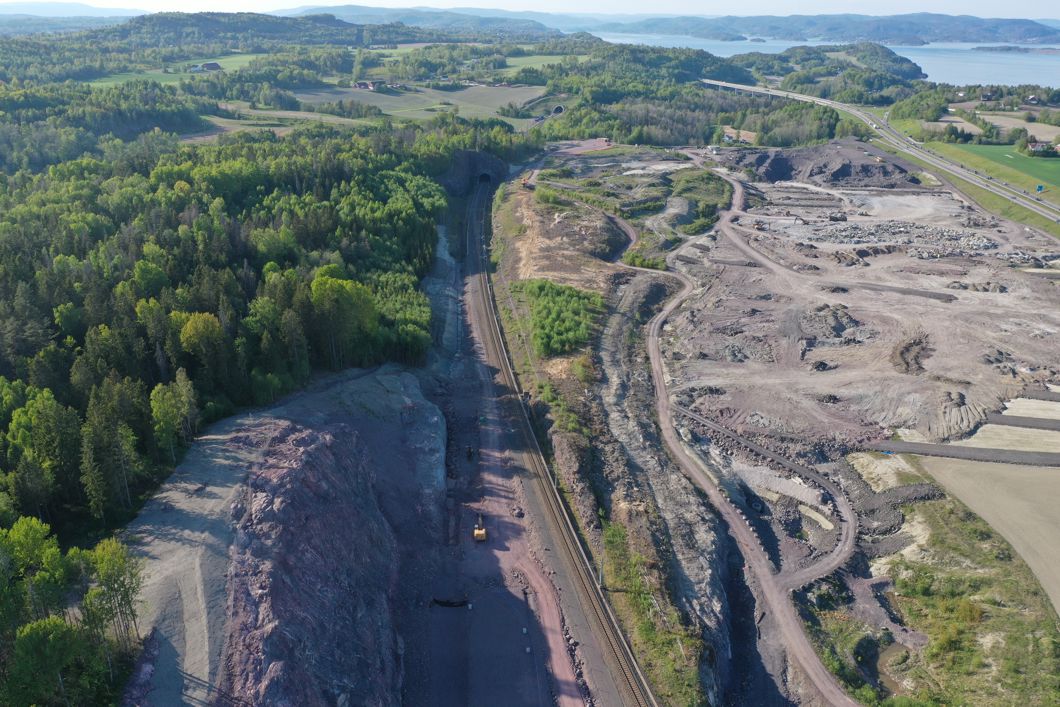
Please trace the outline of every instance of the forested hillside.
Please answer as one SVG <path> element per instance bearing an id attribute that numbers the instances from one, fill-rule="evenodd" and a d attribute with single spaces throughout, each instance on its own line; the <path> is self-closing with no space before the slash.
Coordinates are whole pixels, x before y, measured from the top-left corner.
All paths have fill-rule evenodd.
<path id="1" fill-rule="evenodd" d="M 292 47 L 241 70 L 167 86 L 140 79 L 102 88 L 40 80 L 59 71 L 60 62 L 43 50 L 6 69 L 15 75 L 0 85 L 0 567 L 0 704 L 115 704 L 138 643 L 134 600 L 140 580 L 137 566 L 119 542 L 98 539 L 129 519 L 165 476 L 200 426 L 244 406 L 267 403 L 303 384 L 313 371 L 392 361 L 418 363 L 430 344 L 430 308 L 418 282 L 433 260 L 438 220 L 448 201 L 439 181 L 459 150 L 480 149 L 513 159 L 535 144 L 500 121 L 468 121 L 446 113 L 426 124 L 347 129 L 310 126 L 281 138 L 270 132 L 236 134 L 213 145 L 182 145 L 174 133 L 201 129 L 202 115 L 220 112 L 215 99 L 248 96 L 261 102 L 286 87 L 314 85 L 322 72 L 351 71 L 355 53 L 342 49 Z M 81 40 L 58 46 L 87 48 Z"/>
<path id="2" fill-rule="evenodd" d="M 83 32 L 55 36 L 41 35 L 6 39 L 0 43 L 0 83 L 14 80 L 57 81 L 68 79 L 86 80 L 118 72 L 157 67 L 202 56 L 214 56 L 237 51 L 251 53 L 282 49 L 295 45 L 331 45 L 345 48 L 419 41 L 449 41 L 454 35 L 399 25 L 371 26 L 352 25 L 327 15 L 287 18 L 259 14 L 185 13 L 162 13 L 134 18 L 121 25 Z"/>
<path id="3" fill-rule="evenodd" d="M 879 44 L 860 43 L 855 45 L 811 46 L 793 47 L 777 54 L 752 53 L 733 56 L 730 61 L 753 72 L 759 80 L 782 79 L 781 88 L 848 103 L 885 105 L 912 94 L 915 89 L 913 82 L 926 77 L 918 65 Z"/>
<path id="4" fill-rule="evenodd" d="M 858 128 L 831 109 L 762 96 L 719 92 L 706 89 L 699 80 L 706 78 L 741 83 L 755 83 L 749 69 L 699 50 L 605 44 L 575 35 L 555 43 L 559 48 L 566 42 L 568 51 L 584 50 L 590 54 L 587 61 L 566 61 L 539 68 L 522 69 L 515 77 L 518 82 L 546 84 L 553 101 L 564 106 L 562 114 L 544 121 L 535 131 L 547 139 L 586 138 L 605 136 L 622 143 L 666 145 L 703 144 L 720 141 L 726 125 L 755 132 L 758 144 L 783 146 L 808 143 L 856 133 Z"/>

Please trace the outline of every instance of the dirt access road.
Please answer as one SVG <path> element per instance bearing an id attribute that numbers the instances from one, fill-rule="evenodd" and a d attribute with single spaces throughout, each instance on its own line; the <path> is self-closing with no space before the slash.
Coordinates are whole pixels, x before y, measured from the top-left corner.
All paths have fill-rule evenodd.
<path id="1" fill-rule="evenodd" d="M 481 183 L 471 197 L 468 209 L 465 306 L 476 348 L 484 364 L 486 393 L 497 412 L 495 438 L 482 440 L 498 445 L 494 449 L 507 451 L 512 466 L 521 480 L 529 517 L 537 520 L 535 527 L 547 556 L 551 577 L 562 598 L 562 608 L 555 603 L 556 596 L 548 591 L 540 591 L 538 617 L 549 640 L 549 665 L 561 699 L 570 694 L 567 654 L 557 655 L 555 638 L 562 637 L 563 626 L 557 623 L 561 612 L 571 633 L 577 638 L 585 676 L 597 704 L 651 706 L 657 704 L 594 578 L 593 569 L 581 547 L 574 528 L 555 491 L 521 399 L 500 332 L 488 275 L 488 259 L 483 236 L 483 225 L 487 220 L 492 189 L 489 183 Z"/>
<path id="2" fill-rule="evenodd" d="M 585 704 L 566 640 L 560 598 L 544 564 L 551 541 L 546 528 L 542 532 L 525 489 L 526 475 L 515 450 L 519 449 L 503 398 L 505 391 L 495 385 L 496 366 L 490 336 L 479 315 L 482 298 L 478 248 L 469 248 L 462 283 L 462 309 L 468 318 L 450 374 L 459 388 L 451 392 L 450 401 L 468 423 L 449 430 L 451 440 L 459 443 L 461 463 L 471 475 L 471 486 L 458 499 L 449 534 L 450 549 L 438 575 L 432 578 L 432 608 L 427 617 L 429 641 L 428 679 L 405 697 L 407 701 L 448 706 L 509 704 L 527 707 L 544 704 L 577 707 Z M 485 196 L 474 194 L 469 204 L 469 234 L 478 245 L 479 231 L 475 222 Z M 475 542 L 470 532 L 480 516 L 489 536 L 485 542 Z M 464 464 L 464 446 L 472 450 Z"/>
<path id="3" fill-rule="evenodd" d="M 724 519 L 744 558 L 758 582 L 761 593 L 768 609 L 780 630 L 790 659 L 796 662 L 825 702 L 831 705 L 853 706 L 857 704 L 842 689 L 834 676 L 824 666 L 809 639 L 789 595 L 791 585 L 802 579 L 782 581 L 774 574 L 772 564 L 750 527 L 711 479 L 701 464 L 688 453 L 677 434 L 666 381 L 666 376 L 660 344 L 660 334 L 666 321 L 694 290 L 693 282 L 684 274 L 672 273 L 682 281 L 682 289 L 650 323 L 647 344 L 655 389 L 656 409 L 661 434 L 672 456 L 690 480 L 703 491 Z M 743 189 L 739 182 L 733 182 L 733 210 L 723 214 L 720 223 L 726 225 L 743 202 Z M 855 533 L 851 529 L 846 534 L 852 537 Z"/>
<path id="4" fill-rule="evenodd" d="M 650 323 L 647 344 L 652 370 L 660 432 L 672 456 L 687 477 L 705 493 L 724 519 L 759 584 L 765 602 L 780 630 L 790 658 L 798 664 L 824 700 L 831 705 L 857 705 L 846 694 L 833 676 L 824 666 L 807 636 L 789 595 L 793 591 L 833 571 L 849 559 L 855 548 L 857 520 L 853 507 L 838 486 L 817 473 L 782 458 L 693 413 L 672 405 L 669 396 L 660 345 L 661 330 L 668 318 L 694 292 L 695 284 L 687 275 L 672 269 L 665 274 L 678 278 L 683 288 Z M 765 455 L 777 458 L 782 464 L 823 487 L 832 495 L 843 522 L 840 540 L 831 552 L 812 565 L 793 572 L 775 574 L 771 561 L 745 519 L 711 479 L 701 464 L 688 453 L 677 435 L 673 420 L 675 409 Z M 733 189 L 732 207 L 722 214 L 718 228 L 737 244 L 746 246 L 748 256 L 758 260 L 762 258 L 731 230 L 732 217 L 742 214 L 745 190 L 739 181 L 727 179 Z M 630 238 L 630 248 L 637 243 L 638 230 L 623 218 L 608 215 L 610 219 Z M 629 266 L 619 261 L 615 264 L 625 269 L 659 277 L 660 271 Z M 691 154 L 698 167 L 702 162 L 699 155 Z"/>

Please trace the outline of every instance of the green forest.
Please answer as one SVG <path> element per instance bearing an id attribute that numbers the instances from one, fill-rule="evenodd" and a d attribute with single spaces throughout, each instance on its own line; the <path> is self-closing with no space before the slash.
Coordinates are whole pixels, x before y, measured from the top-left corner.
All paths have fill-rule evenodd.
<path id="1" fill-rule="evenodd" d="M 304 384 L 313 372 L 390 361 L 418 364 L 430 344 L 430 306 L 418 283 L 430 266 L 448 196 L 439 182 L 459 150 L 483 150 L 511 160 L 537 145 L 501 121 L 469 121 L 445 112 L 432 121 L 395 127 L 384 121 L 359 129 L 307 125 L 281 138 L 268 131 L 226 135 L 212 144 L 187 144 L 179 136 L 204 129 L 204 116 L 226 116 L 219 101 L 239 99 L 282 108 L 290 89 L 319 86 L 324 75 L 354 72 L 358 54 L 345 46 L 350 30 L 312 21 L 216 19 L 178 20 L 176 28 L 155 17 L 80 35 L 23 38 L 2 44 L 0 78 L 0 561 L 0 704 L 104 704 L 116 702 L 139 644 L 134 602 L 141 580 L 138 562 L 109 534 L 132 518 L 181 457 L 182 451 L 202 426 L 244 407 L 268 403 Z M 98 88 L 73 80 L 234 48 L 272 51 L 244 68 L 164 86 L 144 78 Z M 321 113 L 378 117 L 378 113 L 351 101 L 320 105 Z M 372 36 L 401 40 L 414 32 L 392 27 Z"/>

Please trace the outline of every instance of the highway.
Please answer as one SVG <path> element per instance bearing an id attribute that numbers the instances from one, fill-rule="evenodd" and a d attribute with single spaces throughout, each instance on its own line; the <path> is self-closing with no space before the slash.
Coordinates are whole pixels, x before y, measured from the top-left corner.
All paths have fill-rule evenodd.
<path id="1" fill-rule="evenodd" d="M 702 79 L 704 84 L 714 87 L 781 97 L 830 107 L 849 114 L 861 120 L 876 132 L 880 139 L 901 152 L 906 153 L 950 175 L 1007 199 L 1016 204 L 1060 224 L 1060 207 L 1025 193 L 1021 190 L 967 168 L 926 148 L 920 143 L 897 130 L 883 119 L 852 105 L 789 91 L 757 86 L 751 86 L 707 79 Z"/>
<path id="2" fill-rule="evenodd" d="M 490 212 L 492 184 L 480 182 L 471 196 L 468 204 L 466 272 L 473 291 L 468 313 L 475 323 L 474 329 L 482 334 L 481 344 L 488 362 L 497 372 L 498 396 L 508 411 L 508 420 L 516 426 L 522 450 L 512 450 L 517 460 L 531 475 L 524 489 L 540 502 L 544 522 L 556 546 L 553 555 L 561 563 L 551 569 L 568 575 L 577 595 L 576 600 L 614 680 L 618 700 L 627 707 L 658 707 L 658 703 L 596 578 L 595 568 L 581 544 L 574 522 L 560 495 L 537 441 L 526 406 L 522 403 L 517 381 L 500 327 L 489 271 L 489 260 L 483 233 Z M 607 696 L 596 695 L 599 704 L 607 703 Z"/>

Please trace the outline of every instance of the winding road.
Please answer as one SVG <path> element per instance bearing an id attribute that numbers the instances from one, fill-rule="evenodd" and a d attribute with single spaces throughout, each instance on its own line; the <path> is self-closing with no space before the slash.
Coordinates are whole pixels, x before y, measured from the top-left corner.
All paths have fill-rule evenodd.
<path id="1" fill-rule="evenodd" d="M 695 290 L 694 282 L 682 272 L 668 271 L 682 282 L 682 290 L 650 321 L 647 345 L 655 392 L 657 417 L 662 437 L 672 457 L 689 479 L 703 491 L 725 521 L 758 585 L 766 607 L 780 630 L 789 658 L 797 664 L 825 702 L 835 706 L 853 706 L 858 704 L 848 696 L 832 673 L 824 666 L 807 634 L 790 595 L 792 591 L 819 577 L 829 574 L 848 560 L 853 551 L 857 524 L 853 509 L 842 494 L 829 480 L 801 466 L 795 471 L 818 482 L 831 493 L 844 520 L 840 541 L 832 552 L 820 561 L 800 571 L 776 575 L 771 561 L 743 515 L 714 482 L 701 462 L 688 451 L 678 436 L 674 420 L 675 411 L 689 416 L 753 449 L 757 445 L 706 419 L 671 403 L 661 349 L 661 332 L 667 320 Z M 727 225 L 742 206 L 744 199 L 743 187 L 738 181 L 728 180 L 734 186 L 732 208 L 722 214 L 719 224 Z M 759 447 L 760 452 L 781 459 L 778 455 Z M 793 466 L 792 462 L 784 460 L 786 466 Z"/>
<path id="2" fill-rule="evenodd" d="M 618 261 L 615 266 L 655 276 L 673 276 L 681 282 L 682 290 L 650 321 L 647 345 L 654 384 L 657 416 L 662 437 L 673 458 L 687 478 L 705 493 L 712 504 L 723 517 L 747 564 L 758 583 L 767 608 L 780 630 L 790 658 L 797 663 L 824 701 L 831 705 L 853 706 L 858 704 L 848 696 L 832 673 L 826 669 L 809 639 L 789 593 L 833 572 L 849 560 L 855 549 L 858 522 L 854 508 L 838 486 L 824 476 L 762 447 L 730 430 L 670 401 L 661 349 L 661 332 L 666 321 L 697 288 L 692 279 L 680 271 L 670 270 L 664 272 L 632 266 Z M 678 437 L 674 421 L 674 413 L 686 416 L 763 457 L 767 458 L 825 489 L 831 496 L 842 519 L 839 541 L 831 552 L 806 567 L 777 573 L 761 543 L 742 513 L 715 483 L 699 459 L 689 452 Z M 731 230 L 733 217 L 742 214 L 745 190 L 739 181 L 720 175 L 733 187 L 732 206 L 721 215 L 718 226 L 734 243 L 758 261 L 764 258 Z M 636 228 L 622 217 L 604 214 L 630 238 L 629 248 L 636 244 L 638 236 Z M 577 199 L 576 194 L 567 194 L 568 198 Z M 585 204 L 589 208 L 600 211 L 591 205 Z"/>
<path id="3" fill-rule="evenodd" d="M 758 86 L 751 86 L 707 79 L 702 79 L 703 83 L 712 87 L 763 94 L 822 105 L 850 114 L 868 125 L 889 145 L 957 178 L 1002 197 L 1026 209 L 1060 224 L 1060 207 L 1027 194 L 1021 190 L 990 178 L 939 155 L 894 128 L 882 118 L 848 104 L 789 91 Z"/>

